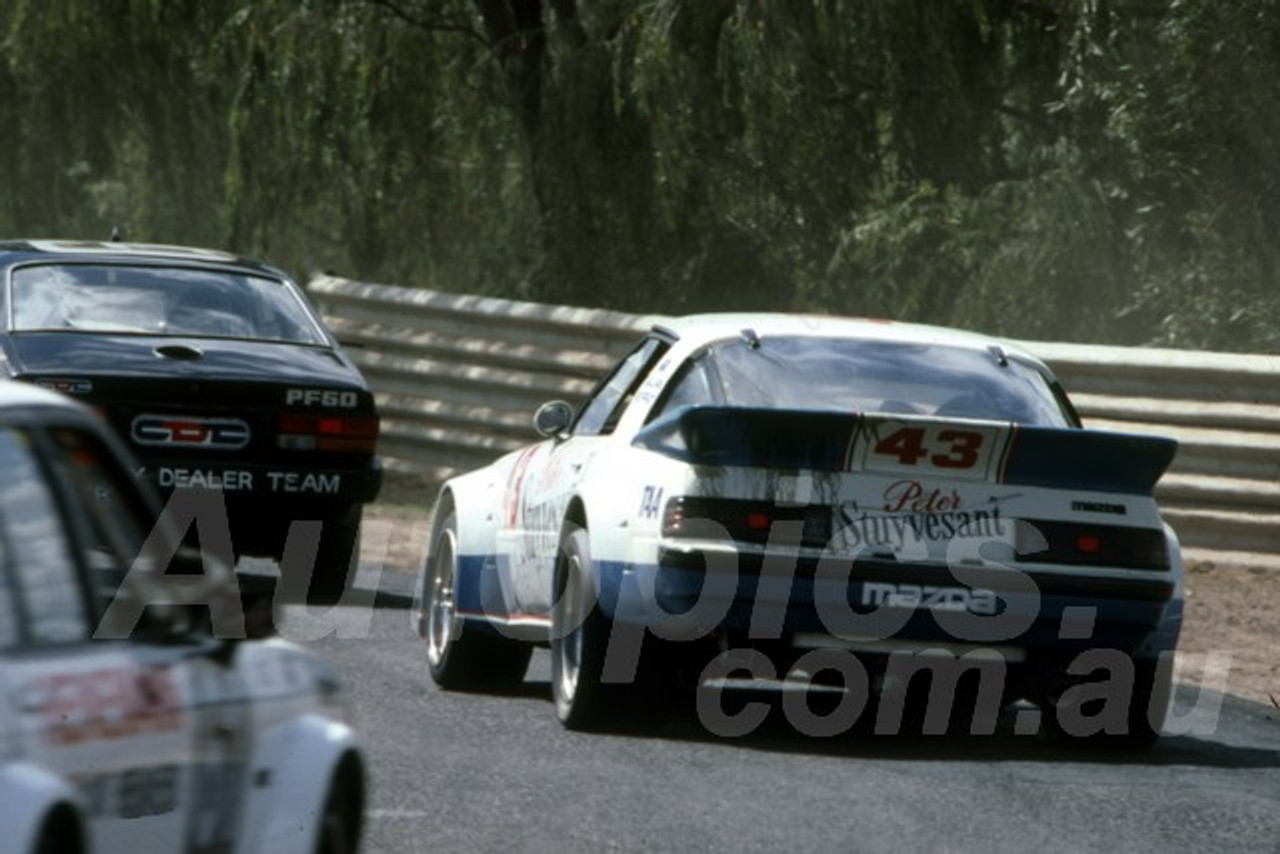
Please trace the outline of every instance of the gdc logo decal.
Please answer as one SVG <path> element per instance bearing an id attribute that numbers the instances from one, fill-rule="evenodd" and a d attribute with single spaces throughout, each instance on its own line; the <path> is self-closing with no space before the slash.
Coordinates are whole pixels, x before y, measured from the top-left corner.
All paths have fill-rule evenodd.
<path id="1" fill-rule="evenodd" d="M 243 448 L 248 444 L 251 432 L 248 424 L 240 419 L 148 415 L 137 416 L 132 423 L 131 437 L 138 445 L 200 447 L 234 450 Z"/>

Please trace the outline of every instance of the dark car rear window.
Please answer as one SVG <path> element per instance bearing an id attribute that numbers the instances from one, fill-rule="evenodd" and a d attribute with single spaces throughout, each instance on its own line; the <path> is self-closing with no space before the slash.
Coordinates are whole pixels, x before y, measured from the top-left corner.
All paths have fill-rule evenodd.
<path id="1" fill-rule="evenodd" d="M 325 340 L 306 307 L 288 283 L 270 277 L 196 268 L 114 264 L 42 264 L 17 268 L 12 274 L 10 286 L 10 326 L 13 331 L 62 331 L 193 337 L 221 337 L 318 344 Z"/>
<path id="2" fill-rule="evenodd" d="M 1009 421 L 1046 426 L 1071 426 L 1072 420 L 1059 403 L 1048 378 L 1036 368 L 1000 354 L 949 345 L 799 336 L 766 338 L 756 341 L 731 340 L 714 345 L 695 358 L 678 380 L 664 408 L 701 404 L 792 409 L 929 415 Z"/>

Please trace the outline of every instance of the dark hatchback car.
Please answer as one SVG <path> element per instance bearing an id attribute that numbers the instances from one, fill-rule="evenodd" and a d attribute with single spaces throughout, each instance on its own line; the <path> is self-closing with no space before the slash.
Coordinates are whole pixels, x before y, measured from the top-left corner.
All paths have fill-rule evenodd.
<path id="1" fill-rule="evenodd" d="M 379 423 L 372 393 L 359 372 L 308 303 L 300 288 L 283 272 L 260 263 L 211 250 L 127 243 L 34 240 L 0 242 L 3 321 L 0 354 L 6 376 L 66 393 L 100 410 L 142 463 L 141 476 L 153 482 L 166 499 L 177 491 L 194 498 L 192 521 L 203 524 L 202 539 L 218 529 L 219 516 L 199 517 L 211 497 L 222 497 L 230 528 L 232 557 L 255 556 L 281 560 L 294 521 L 313 520 L 322 523 L 313 561 L 298 561 L 312 569 L 311 593 L 331 597 L 344 587 L 356 551 L 363 505 L 377 497 L 382 471 L 375 452 Z M 298 527 L 296 542 L 305 556 L 316 539 L 314 525 Z"/>

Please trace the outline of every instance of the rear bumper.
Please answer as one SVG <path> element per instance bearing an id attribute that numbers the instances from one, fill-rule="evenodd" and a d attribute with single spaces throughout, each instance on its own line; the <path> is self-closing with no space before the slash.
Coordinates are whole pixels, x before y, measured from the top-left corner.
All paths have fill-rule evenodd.
<path id="1" fill-rule="evenodd" d="M 1181 607 L 1170 572 L 1089 573 L 1080 569 L 1026 571 L 1013 567 L 945 567 L 877 561 L 819 563 L 815 560 L 714 555 L 709 564 L 702 552 L 663 550 L 657 564 L 597 563 L 601 608 L 616 622 L 643 626 L 662 636 L 693 639 L 717 633 L 769 642 L 804 637 L 929 645 L 998 646 L 1049 651 L 1104 647 L 1152 655 L 1175 648 L 1181 620 Z"/>

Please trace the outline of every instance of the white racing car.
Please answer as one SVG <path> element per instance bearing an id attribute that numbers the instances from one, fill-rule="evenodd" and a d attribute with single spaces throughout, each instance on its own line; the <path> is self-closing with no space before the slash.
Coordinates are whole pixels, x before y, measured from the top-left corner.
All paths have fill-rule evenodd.
<path id="1" fill-rule="evenodd" d="M 624 704 L 669 691 L 673 674 L 690 673 L 704 687 L 733 676 L 836 684 L 845 697 L 830 713 L 786 701 L 797 723 L 827 735 L 853 724 L 876 698 L 876 731 L 883 731 L 928 686 L 926 726 L 944 729 L 954 721 L 944 700 L 966 699 L 974 732 L 995 727 L 995 712 L 1018 699 L 1038 704 L 1050 730 L 1127 744 L 1153 743 L 1166 714 L 1172 659 L 1181 624 L 1183 587 L 1180 551 L 1151 494 L 1177 449 L 1169 439 L 1084 430 L 1060 385 L 1041 361 L 1000 341 L 951 330 L 894 323 L 773 315 L 703 315 L 655 327 L 576 411 L 561 401 L 540 408 L 534 421 L 544 440 L 445 483 L 439 497 L 422 581 L 420 623 L 432 677 L 443 688 L 495 687 L 522 679 L 532 644 L 550 645 L 556 713 L 570 729 L 599 726 Z M 698 701 L 703 723 L 727 733 L 746 732 L 756 719 Z"/>
<path id="2" fill-rule="evenodd" d="M 155 498 L 134 480 L 126 453 L 95 413 L 54 393 L 16 382 L 0 385 L 0 647 L 0 847 L 5 854 L 80 854 L 84 852 L 350 852 L 357 849 L 364 806 L 364 760 L 356 736 L 346 723 L 340 681 L 332 666 L 292 644 L 266 637 L 262 596 L 235 590 L 224 566 L 204 563 L 198 552 L 170 549 L 171 560 L 162 564 L 166 543 L 177 543 L 159 523 Z"/>

